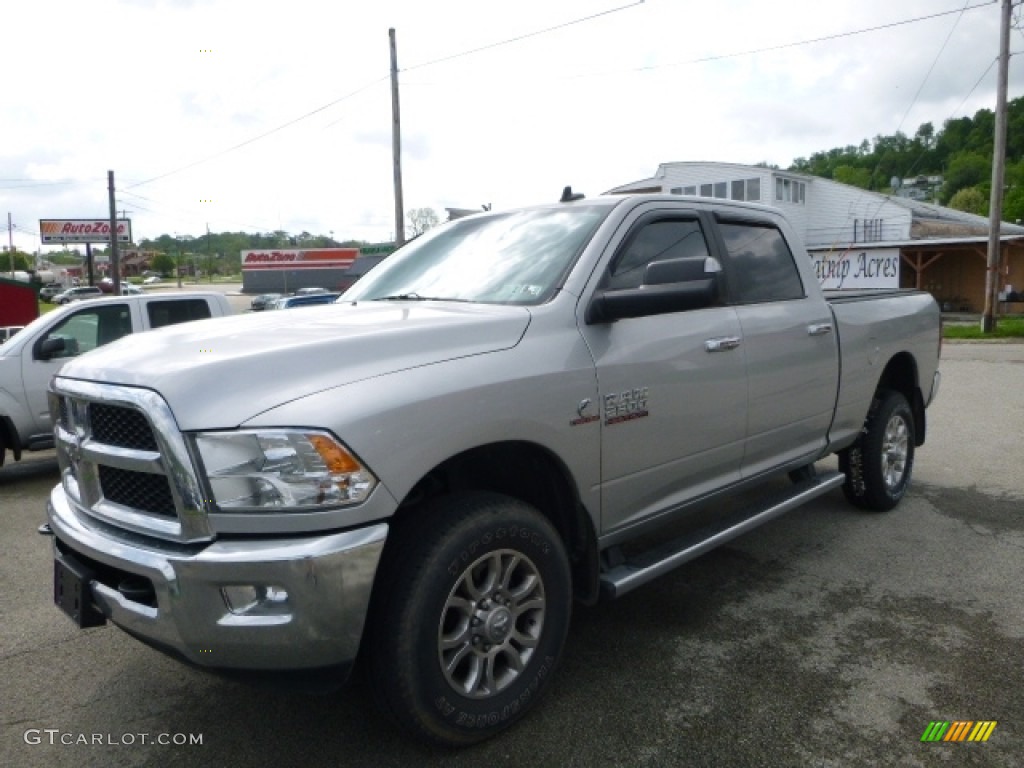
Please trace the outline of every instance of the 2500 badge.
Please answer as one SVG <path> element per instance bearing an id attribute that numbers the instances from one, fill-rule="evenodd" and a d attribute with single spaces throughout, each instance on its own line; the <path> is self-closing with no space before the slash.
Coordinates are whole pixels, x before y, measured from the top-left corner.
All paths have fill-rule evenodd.
<path id="1" fill-rule="evenodd" d="M 611 425 L 648 416 L 647 404 L 648 400 L 648 387 L 639 387 L 624 392 L 605 395 L 604 402 L 604 417 L 606 425 Z"/>

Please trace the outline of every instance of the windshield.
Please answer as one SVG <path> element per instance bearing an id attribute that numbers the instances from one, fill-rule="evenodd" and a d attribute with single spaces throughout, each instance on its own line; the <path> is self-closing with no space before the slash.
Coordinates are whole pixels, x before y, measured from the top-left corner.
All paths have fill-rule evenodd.
<path id="1" fill-rule="evenodd" d="M 387 259 L 344 293 L 339 301 L 365 300 L 452 300 L 470 302 L 528 305 L 541 303 L 551 298 L 603 218 L 611 208 L 607 206 L 574 206 L 521 211 L 458 220 L 438 228 L 415 240 Z"/>

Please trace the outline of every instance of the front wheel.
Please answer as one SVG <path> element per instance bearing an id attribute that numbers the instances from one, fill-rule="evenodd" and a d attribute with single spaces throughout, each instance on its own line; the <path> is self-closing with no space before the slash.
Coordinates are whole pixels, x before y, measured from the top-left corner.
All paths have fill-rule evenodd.
<path id="1" fill-rule="evenodd" d="M 397 541 L 387 556 L 382 594 L 377 595 L 370 629 L 369 672 L 378 700 L 403 727 L 427 741 L 449 746 L 470 744 L 488 738 L 517 721 L 540 697 L 552 677 L 563 650 L 571 612 L 571 577 L 565 549 L 555 529 L 538 511 L 523 502 L 497 494 L 477 493 L 441 498 L 404 529 L 396 530 Z"/>
<path id="2" fill-rule="evenodd" d="M 878 511 L 886 511 L 896 506 L 905 494 L 910 482 L 913 467 L 915 443 L 915 428 L 913 414 L 905 397 L 897 391 L 880 391 L 873 402 L 862 432 L 857 441 L 839 454 L 839 468 L 847 476 L 843 488 L 847 499 L 860 508 Z"/>

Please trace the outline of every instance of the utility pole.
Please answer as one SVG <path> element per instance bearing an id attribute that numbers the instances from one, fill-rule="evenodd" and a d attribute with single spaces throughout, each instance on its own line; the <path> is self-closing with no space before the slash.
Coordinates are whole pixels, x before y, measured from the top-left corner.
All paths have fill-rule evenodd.
<path id="1" fill-rule="evenodd" d="M 111 246 L 110 259 L 112 274 L 114 296 L 120 296 L 121 291 L 120 276 L 120 263 L 118 246 L 117 215 L 115 203 L 115 193 L 114 170 L 108 170 L 108 179 L 109 208 L 110 224 L 110 242 Z"/>
<path id="2" fill-rule="evenodd" d="M 1001 260 L 1001 228 L 1006 147 L 1009 44 L 1012 0 L 1001 0 L 1000 50 L 998 64 L 997 103 L 995 117 L 995 129 L 990 204 L 989 231 L 984 310 L 981 320 L 981 332 L 986 333 L 994 332 L 996 328 L 995 310 L 998 299 L 999 283 L 999 271 Z"/>
<path id="3" fill-rule="evenodd" d="M 15 264 L 14 257 L 13 234 L 13 229 L 11 213 L 9 211 L 8 216 L 9 253 L 11 280 L 15 279 Z"/>
<path id="4" fill-rule="evenodd" d="M 393 138 L 393 165 L 395 208 L 395 246 L 400 247 L 405 243 L 404 224 L 404 209 L 402 185 L 401 160 L 400 115 L 396 37 L 394 28 L 389 28 L 389 35 L 390 46 Z"/>

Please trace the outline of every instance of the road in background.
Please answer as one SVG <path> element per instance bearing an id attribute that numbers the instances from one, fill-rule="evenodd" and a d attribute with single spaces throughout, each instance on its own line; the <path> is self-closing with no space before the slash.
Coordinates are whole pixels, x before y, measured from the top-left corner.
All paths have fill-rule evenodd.
<path id="1" fill-rule="evenodd" d="M 943 352 L 943 390 L 930 412 L 928 442 L 918 455 L 913 489 L 897 510 L 884 514 L 856 512 L 835 492 L 741 538 L 614 602 L 576 610 L 562 667 L 547 699 L 516 728 L 487 743 L 459 752 L 429 750 L 405 739 L 371 709 L 369 693 L 355 686 L 333 695 L 286 693 L 250 687 L 187 668 L 142 645 L 112 626 L 79 631 L 51 603 L 50 540 L 36 534 L 47 493 L 58 477 L 52 453 L 0 469 L 0 507 L 4 520 L 4 552 L 0 562 L 0 765 L 9 766 L 403 766 L 835 766 L 1017 766 L 1024 751 L 1024 616 L 1021 587 L 1024 582 L 1024 434 L 1024 345 L 947 344 Z M 922 733 L 935 720 L 998 721 L 987 743 L 921 743 Z M 202 744 L 142 744 L 165 734 Z"/>

